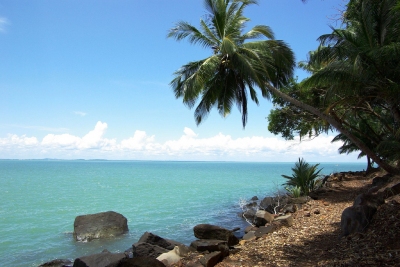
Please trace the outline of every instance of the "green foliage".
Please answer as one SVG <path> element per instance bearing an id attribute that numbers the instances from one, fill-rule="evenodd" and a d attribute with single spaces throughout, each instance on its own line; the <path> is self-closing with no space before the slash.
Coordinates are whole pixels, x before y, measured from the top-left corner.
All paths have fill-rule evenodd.
<path id="1" fill-rule="evenodd" d="M 297 192 L 296 188 L 300 188 L 300 194 L 305 196 L 315 189 L 318 182 L 317 181 L 319 174 L 322 169 L 317 169 L 320 164 L 311 165 L 304 160 L 299 158 L 299 161 L 295 163 L 295 167 L 291 169 L 293 170 L 292 176 L 283 175 L 281 176 L 289 180 L 283 184 L 290 193 Z"/>
<path id="2" fill-rule="evenodd" d="M 300 187 L 296 186 L 297 187 L 287 187 L 285 188 L 289 193 L 291 197 L 296 198 L 300 197 L 302 196 L 302 192 Z"/>
<path id="3" fill-rule="evenodd" d="M 245 33 L 246 23 L 250 20 L 242 15 L 246 6 L 257 3 L 257 1 L 245 0 L 204 0 L 207 13 L 205 19 L 200 19 L 200 29 L 185 22 L 179 22 L 169 32 L 168 36 L 179 41 L 185 39 L 194 44 L 198 44 L 210 49 L 211 54 L 209 58 L 187 63 L 174 73 L 174 78 L 170 83 L 175 93 L 176 98 L 182 98 L 184 104 L 191 108 L 197 105 L 194 115 L 196 123 L 200 124 L 207 116 L 212 108 L 217 108 L 221 116 L 225 117 L 231 113 L 232 106 L 236 104 L 242 114 L 242 123 L 244 128 L 247 122 L 247 104 L 249 96 L 257 105 L 259 102 L 256 88 L 261 91 L 263 97 L 269 98 L 270 94 L 266 87 L 267 83 L 277 86 L 282 86 L 292 77 L 294 65 L 294 55 L 292 51 L 283 41 L 275 40 L 273 32 L 268 26 L 258 24 Z"/>

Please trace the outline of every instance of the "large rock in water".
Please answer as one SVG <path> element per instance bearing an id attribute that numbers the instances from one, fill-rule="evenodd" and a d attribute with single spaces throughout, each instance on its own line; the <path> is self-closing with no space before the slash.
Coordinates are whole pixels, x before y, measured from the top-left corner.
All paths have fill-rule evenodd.
<path id="1" fill-rule="evenodd" d="M 73 235 L 75 240 L 87 242 L 93 239 L 113 237 L 120 235 L 128 231 L 127 220 L 124 216 L 118 213 L 111 211 L 107 211 L 109 212 L 104 212 L 95 214 L 83 215 L 78 216 L 75 218 Z"/>
<path id="2" fill-rule="evenodd" d="M 239 242 L 238 238 L 234 235 L 232 231 L 218 226 L 207 224 L 199 224 L 194 227 L 194 236 L 199 239 L 211 239 L 222 240 L 227 241 L 229 247 L 233 246 L 238 244 Z"/>

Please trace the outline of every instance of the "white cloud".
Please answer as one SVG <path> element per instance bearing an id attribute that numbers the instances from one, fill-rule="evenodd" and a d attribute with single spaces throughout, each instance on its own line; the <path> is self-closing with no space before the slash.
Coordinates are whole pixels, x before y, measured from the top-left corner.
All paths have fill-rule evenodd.
<path id="1" fill-rule="evenodd" d="M 0 17 L 0 32 L 6 32 L 6 27 L 9 23 L 8 19 L 4 17 Z"/>
<path id="2" fill-rule="evenodd" d="M 14 158 L 9 152 L 15 150 L 14 154 L 24 158 L 43 158 L 47 157 L 67 159 L 80 158 L 131 159 L 176 160 L 197 160 L 250 161 L 296 161 L 298 157 L 304 157 L 308 162 L 339 161 L 348 160 L 355 161 L 356 155 L 348 158 L 338 154 L 337 150 L 341 143 L 331 143 L 333 136 L 320 136 L 310 141 L 286 141 L 281 138 L 257 136 L 237 138 L 221 133 L 211 137 L 202 138 L 191 129 L 184 127 L 182 136 L 176 139 L 167 141 L 163 143 L 157 143 L 155 135 L 149 135 L 144 131 L 136 130 L 132 136 L 118 142 L 114 139 L 109 139 L 104 137 L 108 127 L 106 123 L 99 121 L 92 130 L 82 137 L 75 136 L 70 134 L 47 134 L 40 143 L 36 137 L 31 137 L 11 135 L 5 138 L 0 138 L 0 158 Z"/>

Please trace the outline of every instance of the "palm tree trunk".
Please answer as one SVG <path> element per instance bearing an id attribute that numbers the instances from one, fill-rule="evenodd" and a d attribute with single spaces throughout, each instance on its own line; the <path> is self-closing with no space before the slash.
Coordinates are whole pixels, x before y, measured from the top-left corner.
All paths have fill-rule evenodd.
<path id="1" fill-rule="evenodd" d="M 391 166 L 391 165 L 384 161 L 371 150 L 360 140 L 349 131 L 343 127 L 344 126 L 332 117 L 326 114 L 311 106 L 297 100 L 287 95 L 269 84 L 266 84 L 267 88 L 274 94 L 280 97 L 286 101 L 296 106 L 313 114 L 326 121 L 335 128 L 341 133 L 348 137 L 350 141 L 354 143 L 355 145 L 375 162 L 383 169 L 389 173 L 394 174 L 400 174 L 400 168 Z"/>

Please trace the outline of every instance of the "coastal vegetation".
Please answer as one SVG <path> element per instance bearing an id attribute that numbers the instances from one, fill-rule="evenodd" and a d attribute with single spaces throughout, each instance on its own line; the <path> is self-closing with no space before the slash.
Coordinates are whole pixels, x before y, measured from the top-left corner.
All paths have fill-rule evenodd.
<path id="1" fill-rule="evenodd" d="M 400 13 L 397 0 L 350 0 L 343 14 L 340 28 L 331 28 L 332 32 L 319 37 L 320 45 L 316 50 L 309 53 L 309 60 L 298 65 L 310 72 L 310 77 L 299 82 L 292 76 L 295 65 L 293 52 L 284 41 L 274 39 L 273 31 L 268 26 L 260 25 L 253 27 L 250 31 L 244 32 L 249 18 L 244 17 L 243 12 L 246 7 L 257 2 L 248 0 L 204 0 L 208 15 L 200 23 L 200 30 L 186 22 L 179 22 L 169 32 L 168 36 L 180 40 L 185 39 L 194 44 L 199 44 L 211 50 L 211 57 L 184 65 L 174 73 L 175 77 L 171 82 L 176 98 L 182 98 L 184 104 L 191 108 L 195 106 L 195 120 L 198 125 L 206 118 L 212 108 L 216 108 L 222 116 L 227 116 L 231 111 L 232 106 L 236 104 L 242 114 L 242 125 L 246 127 L 248 95 L 258 105 L 257 88 L 264 98 L 271 99 L 276 106 L 269 116 L 269 130 L 290 140 L 296 135 L 313 137 L 330 131 L 336 131 L 339 135 L 336 140 L 344 140 L 343 153 L 360 150 L 362 156 L 367 156 L 370 167 L 372 161 L 387 172 L 395 174 L 400 173 L 399 159 L 400 135 Z"/>
<path id="2" fill-rule="evenodd" d="M 293 197 L 306 196 L 317 187 L 318 181 L 317 179 L 322 169 L 318 169 L 319 164 L 311 165 L 304 160 L 299 158 L 298 163 L 297 161 L 292 169 L 292 173 L 293 172 L 291 176 L 286 175 L 282 175 L 282 177 L 288 180 L 284 184 L 286 190 L 290 192 Z"/>

